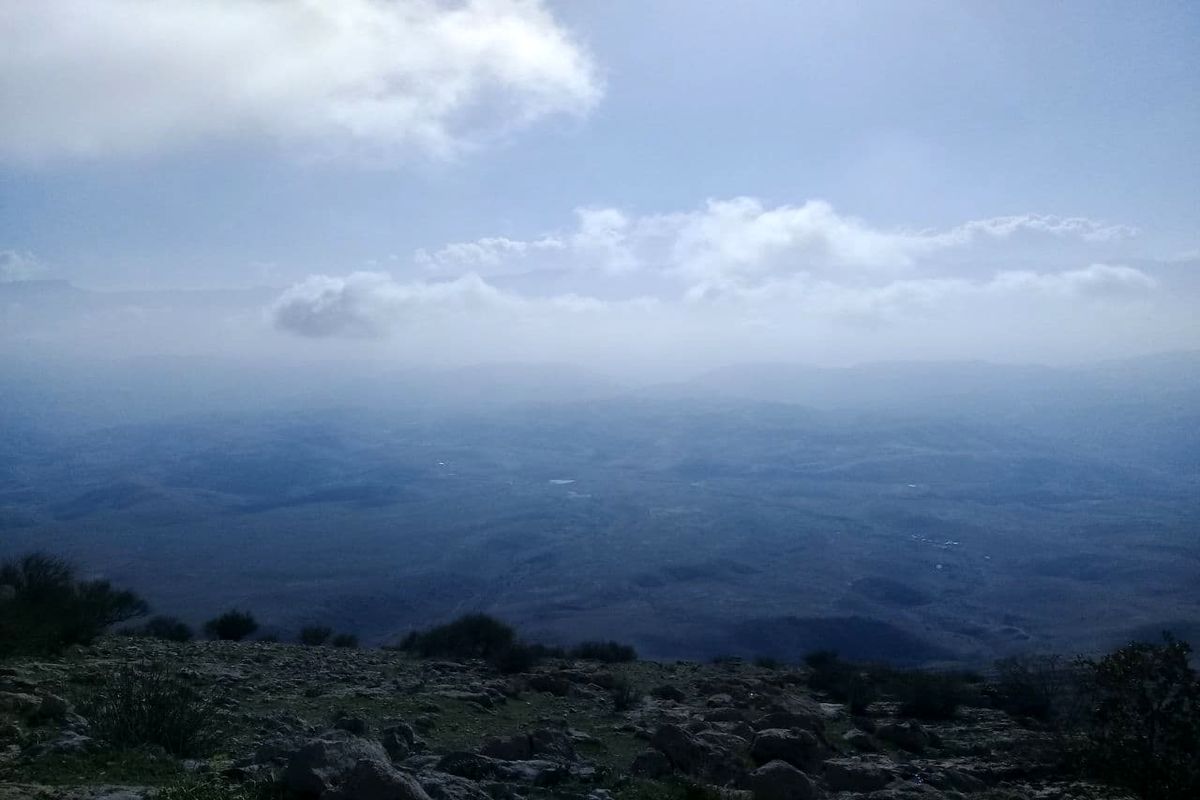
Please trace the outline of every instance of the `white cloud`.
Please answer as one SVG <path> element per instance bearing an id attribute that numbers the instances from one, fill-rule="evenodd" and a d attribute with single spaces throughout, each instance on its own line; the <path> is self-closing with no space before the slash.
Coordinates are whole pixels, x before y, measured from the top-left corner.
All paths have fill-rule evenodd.
<path id="1" fill-rule="evenodd" d="M 43 277 L 47 271 L 44 265 L 31 253 L 12 250 L 2 250 L 0 254 L 0 283 L 5 283 L 31 280 Z"/>
<path id="2" fill-rule="evenodd" d="M 530 238 L 488 237 L 420 252 L 416 277 L 395 278 L 379 273 L 313 277 L 287 291 L 273 307 L 271 320 L 281 331 L 322 339 L 372 338 L 374 343 L 330 342 L 321 347 L 352 352 L 378 349 L 400 359 L 511 360 L 562 360 L 619 365 L 706 364 L 741 360 L 933 357 L 1010 358 L 1019 353 L 1036 359 L 1053 346 L 1057 357 L 1097 357 L 1130 348 L 1175 347 L 1195 336 L 1180 310 L 1188 301 L 1168 296 L 1154 275 L 1130 266 L 1100 262 L 1130 230 L 1087 220 L 1029 215 L 976 220 L 932 232 L 882 228 L 840 213 L 822 201 L 772 208 L 753 198 L 734 198 L 683 212 L 639 216 L 604 206 L 577 210 L 574 225 Z"/>
<path id="3" fill-rule="evenodd" d="M 574 229 L 549 232 L 532 241 L 490 238 L 448 245 L 432 254 L 417 252 L 417 261 L 449 275 L 467 268 L 497 275 L 539 270 L 590 271 L 615 275 L 654 272 L 694 285 L 801 274 L 840 276 L 862 273 L 886 276 L 933 265 L 934 261 L 956 258 L 973 247 L 1001 247 L 1023 235 L 1033 241 L 1095 247 L 1136 235 L 1136 229 L 1077 217 L 1067 218 L 1031 214 L 975 220 L 941 231 L 916 231 L 875 227 L 858 218 L 841 214 L 825 201 L 811 200 L 799 206 L 767 206 L 757 198 L 741 197 L 725 200 L 711 200 L 698 210 L 633 217 L 613 207 L 577 209 Z"/>
<path id="4" fill-rule="evenodd" d="M 314 276 L 286 290 L 272 306 L 270 313 L 276 326 L 290 332 L 313 337 L 337 336 L 380 337 L 405 317 L 421 310 L 454 311 L 478 310 L 518 302 L 471 273 L 452 281 L 398 283 L 382 272 L 357 272 L 344 277 Z"/>
<path id="5" fill-rule="evenodd" d="M 509 239 L 504 237 L 486 237 L 473 242 L 451 243 L 431 253 L 423 249 L 418 250 L 413 258 L 418 264 L 432 271 L 472 269 L 501 269 L 505 263 L 522 258 L 532 253 L 542 251 L 561 251 L 567 246 L 561 241 L 548 236 L 529 242 Z"/>
<path id="6" fill-rule="evenodd" d="M 882 283 L 840 282 L 800 275 L 754 283 L 726 281 L 697 284 L 688 290 L 684 301 L 693 304 L 734 304 L 753 309 L 771 308 L 824 317 L 872 318 L 881 321 L 931 313 L 961 310 L 964 306 L 990 302 L 1013 303 L 1050 301 L 1056 303 L 1084 300 L 1127 300 L 1144 296 L 1157 287 L 1157 281 L 1142 271 L 1130 267 L 1095 264 L 1086 268 L 1056 272 L 1038 272 L 1022 270 L 1002 271 L 985 280 L 944 277 L 890 280 Z"/>
<path id="7" fill-rule="evenodd" d="M 158 152 L 212 139 L 261 138 L 300 146 L 305 153 L 389 161 L 415 151 L 446 158 L 551 114 L 584 114 L 598 101 L 603 89 L 590 57 L 538 0 L 35 0 L 0 0 L 0 159 L 26 161 Z"/>
<path id="8" fill-rule="evenodd" d="M 999 238 L 1007 237 L 1022 231 L 1031 231 L 1063 236 L 1073 236 L 1089 242 L 1105 242 L 1134 237 L 1140 232 L 1133 226 L 1105 223 L 1081 217 L 1058 217 L 1051 215 L 1040 215 L 1026 214 L 971 221 L 952 231 L 951 236 L 968 241 L 981 234 Z"/>
<path id="9" fill-rule="evenodd" d="M 544 297 L 527 297 L 497 288 L 476 274 L 470 273 L 448 281 L 399 282 L 384 272 L 356 272 L 344 277 L 313 276 L 285 291 L 268 310 L 270 320 L 278 329 L 308 337 L 382 338 L 393 330 L 408 323 L 427 325 L 431 323 L 469 325 L 500 321 L 551 325 L 564 316 L 654 309 L 655 300 L 639 297 L 613 303 L 575 294 L 567 294 Z"/>

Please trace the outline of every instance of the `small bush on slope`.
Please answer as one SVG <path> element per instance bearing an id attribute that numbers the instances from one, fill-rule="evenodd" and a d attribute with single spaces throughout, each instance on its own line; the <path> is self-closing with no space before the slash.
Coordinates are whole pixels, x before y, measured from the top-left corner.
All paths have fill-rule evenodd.
<path id="1" fill-rule="evenodd" d="M 115 589 L 106 581 L 81 581 L 77 579 L 74 568 L 65 561 L 42 553 L 36 553 L 0 564 L 0 656 L 28 654 L 54 654 L 71 645 L 88 644 L 110 627 L 146 614 L 149 606 L 133 592 Z"/>
<path id="2" fill-rule="evenodd" d="M 618 663 L 631 662 L 637 659 L 636 649 L 631 646 L 619 643 L 615 641 L 589 641 L 581 643 L 570 650 L 568 655 L 572 658 L 598 661 L 604 663 Z"/>
<path id="3" fill-rule="evenodd" d="M 333 633 L 332 627 L 324 626 L 307 626 L 301 629 L 298 639 L 300 643 L 306 646 L 322 646 L 332 637 Z"/>
<path id="4" fill-rule="evenodd" d="M 453 622 L 420 632 L 411 632 L 400 644 L 401 649 L 413 652 L 422 657 L 477 658 L 488 659 L 512 647 L 516 642 L 516 632 L 508 625 L 485 614 L 476 613 L 463 616 Z"/>
<path id="5" fill-rule="evenodd" d="M 210 744 L 214 710 L 206 698 L 157 666 L 146 669 L 130 669 L 115 675 L 97 693 L 82 704 L 81 710 L 90 723 L 92 736 L 118 749 L 157 745 L 177 757 L 191 757 L 203 754 Z"/>
<path id="6" fill-rule="evenodd" d="M 1200 682 L 1189 664 L 1190 646 L 1166 636 L 1163 645 L 1133 643 L 1108 655 L 1097 662 L 1081 661 L 1086 673 L 1086 691 L 1090 701 L 1090 716 L 1084 746 L 1084 764 L 1101 778 L 1126 787 L 1154 800 L 1180 800 L 1200 798 Z"/>
<path id="7" fill-rule="evenodd" d="M 997 707 L 1015 717 L 1033 719 L 1057 728 L 1079 726 L 1082 710 L 1081 679 L 1084 673 L 1079 666 L 1054 655 L 1027 655 L 1000 660 L 995 664 L 997 676 L 990 692 Z"/>
<path id="8" fill-rule="evenodd" d="M 341 633 L 334 636 L 331 641 L 332 646 L 336 648 L 357 648 L 359 643 L 357 635 L 345 633 Z"/>
<path id="9" fill-rule="evenodd" d="M 253 616 L 249 613 L 234 609 L 227 612 L 207 622 L 204 627 L 205 633 L 211 638 L 232 641 L 240 641 L 258 630 L 259 625 Z"/>
<path id="10" fill-rule="evenodd" d="M 190 626 L 174 617 L 164 616 L 156 616 L 131 632 L 136 635 L 176 642 L 186 642 L 191 640 L 194 634 Z"/>

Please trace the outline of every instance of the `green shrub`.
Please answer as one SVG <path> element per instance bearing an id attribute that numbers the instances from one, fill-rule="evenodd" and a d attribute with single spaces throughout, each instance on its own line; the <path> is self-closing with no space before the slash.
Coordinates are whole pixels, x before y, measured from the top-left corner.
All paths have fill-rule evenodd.
<path id="1" fill-rule="evenodd" d="M 641 701 L 643 694 L 631 681 L 623 677 L 618 677 L 610 691 L 610 695 L 613 701 L 614 711 L 623 712 L 632 709 Z"/>
<path id="2" fill-rule="evenodd" d="M 1054 655 L 1030 655 L 1005 659 L 995 662 L 996 678 L 989 690 L 996 706 L 1014 717 L 1029 718 L 1057 726 L 1075 726 L 1079 721 L 1081 711 L 1081 673 L 1079 668 Z"/>
<path id="3" fill-rule="evenodd" d="M 953 718 L 965 698 L 965 681 L 961 675 L 949 673 L 910 671 L 897 674 L 893 690 L 900 700 L 899 714 L 924 720 L 945 720 Z"/>
<path id="4" fill-rule="evenodd" d="M 240 784 L 230 784 L 215 776 L 189 776 L 161 788 L 154 795 L 155 800 L 281 800 L 286 796 L 282 784 L 267 780 Z"/>
<path id="5" fill-rule="evenodd" d="M 823 650 L 810 653 L 805 656 L 804 661 L 809 670 L 807 681 L 810 688 L 816 691 L 828 693 L 835 701 L 845 702 L 849 694 L 849 685 L 853 674 L 861 668 L 856 665 L 841 660 L 835 651 Z"/>
<path id="6" fill-rule="evenodd" d="M 577 659 L 598 661 L 604 663 L 618 663 L 631 662 L 637 660 L 637 654 L 634 647 L 613 641 L 588 641 L 579 644 L 569 651 L 569 657 Z"/>
<path id="7" fill-rule="evenodd" d="M 17 560 L 0 563 L 0 656 L 27 654 L 54 654 L 71 645 L 88 644 L 110 627 L 146 614 L 149 608 L 143 599 L 129 591 L 114 589 L 108 581 L 81 581 L 77 579 L 74 568 L 65 561 L 42 553 L 34 553 Z"/>
<path id="8" fill-rule="evenodd" d="M 308 646 L 323 646 L 333 635 L 333 629 L 327 626 L 307 626 L 301 629 L 298 639 L 301 644 Z"/>
<path id="9" fill-rule="evenodd" d="M 83 714 L 89 721 L 92 735 L 108 745 L 121 749 L 156 745 L 177 757 L 191 757 L 202 754 L 212 742 L 213 709 L 207 698 L 165 671 L 162 667 L 155 666 L 144 669 L 130 669 L 117 673 L 92 697 L 81 704 Z"/>
<path id="10" fill-rule="evenodd" d="M 142 636 L 176 642 L 186 642 L 191 640 L 194 634 L 190 626 L 174 617 L 166 616 L 155 616 L 143 625 L 133 630 L 134 634 Z"/>
<path id="11" fill-rule="evenodd" d="M 1100 778 L 1130 788 L 1145 797 L 1157 800 L 1189 800 L 1200 796 L 1200 688 L 1195 671 L 1189 666 L 1190 646 L 1166 636 L 1163 645 L 1133 643 L 1097 661 L 1080 661 L 1086 675 L 1085 690 L 1089 696 L 1090 716 L 1084 747 L 1084 763 Z"/>
<path id="12" fill-rule="evenodd" d="M 357 635 L 346 633 L 340 633 L 332 638 L 331 643 L 335 648 L 357 648 L 359 644 Z"/>
<path id="13" fill-rule="evenodd" d="M 541 655 L 535 647 L 518 642 L 515 643 L 492 654 L 488 660 L 490 665 L 501 674 L 515 674 L 530 671 L 541 659 Z"/>
<path id="14" fill-rule="evenodd" d="M 488 615 L 476 613 L 465 615 L 450 623 L 420 632 L 411 632 L 400 644 L 401 649 L 415 653 L 422 657 L 472 658 L 489 659 L 516 644 L 516 632 L 508 625 Z"/>
<path id="15" fill-rule="evenodd" d="M 753 663 L 758 668 L 775 671 L 782 668 L 784 665 L 779 659 L 769 656 L 761 655 L 754 658 Z"/>
<path id="16" fill-rule="evenodd" d="M 231 641 L 240 641 L 258 630 L 259 625 L 253 616 L 249 613 L 233 609 L 207 622 L 204 627 L 205 632 L 210 638 Z"/>
<path id="17" fill-rule="evenodd" d="M 854 716 L 863 716 L 867 714 L 871 705 L 879 698 L 879 689 L 877 679 L 867 670 L 855 669 L 846 674 L 844 680 L 837 693 L 841 701 L 845 703 L 848 711 Z"/>

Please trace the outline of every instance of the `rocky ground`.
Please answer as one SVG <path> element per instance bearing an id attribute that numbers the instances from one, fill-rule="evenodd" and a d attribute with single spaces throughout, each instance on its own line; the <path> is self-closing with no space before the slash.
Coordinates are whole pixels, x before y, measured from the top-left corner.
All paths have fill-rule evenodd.
<path id="1" fill-rule="evenodd" d="M 767 669 L 744 664 L 546 662 L 528 673 L 503 677 L 483 663 L 418 660 L 397 652 L 254 643 L 171 643 L 115 636 L 56 660 L 22 660 L 0 664 L 0 799 L 141 800 L 158 797 L 221 797 L 185 787 L 228 786 L 228 796 L 240 796 L 238 786 L 268 787 L 270 796 L 340 800 L 502 800 L 506 798 L 577 798 L 581 800 L 633 800 L 734 797 L 750 800 L 884 799 L 1071 800 L 1125 798 L 1120 792 L 1055 777 L 1050 735 L 1021 726 L 997 710 L 965 706 L 953 721 L 934 724 L 898 718 L 894 703 L 876 702 L 867 717 L 852 718 L 841 705 L 825 702 L 806 687 L 803 669 Z M 103 744 L 77 709 L 113 675 L 155 661 L 214 699 L 214 721 L 221 735 L 213 756 L 202 760 L 176 759 L 154 749 L 117 750 Z M 625 683 L 637 688 L 621 705 L 615 698 Z"/>

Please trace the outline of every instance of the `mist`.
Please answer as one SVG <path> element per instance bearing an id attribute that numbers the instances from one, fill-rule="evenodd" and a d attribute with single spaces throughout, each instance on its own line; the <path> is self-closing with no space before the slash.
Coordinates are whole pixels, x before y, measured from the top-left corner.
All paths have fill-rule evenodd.
<path id="1" fill-rule="evenodd" d="M 1200 622 L 1200 7 L 1193 3 L 693 2 L 667 0 L 0 0 L 0 798 L 539 798 L 1098 797 L 1190 800 L 1198 796 Z"/>

